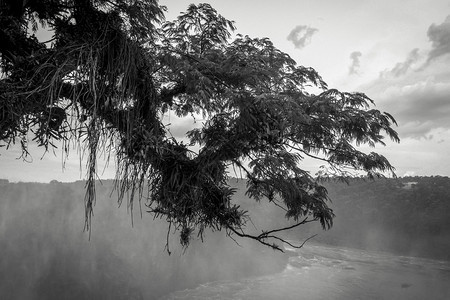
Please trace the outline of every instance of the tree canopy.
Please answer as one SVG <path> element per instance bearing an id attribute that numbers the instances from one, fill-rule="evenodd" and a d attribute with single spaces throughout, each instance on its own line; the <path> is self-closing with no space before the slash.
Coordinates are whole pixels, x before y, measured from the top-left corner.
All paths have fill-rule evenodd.
<path id="1" fill-rule="evenodd" d="M 395 121 L 391 115 L 372 108 L 374 102 L 362 93 L 351 93 L 330 89 L 314 69 L 298 65 L 289 55 L 277 49 L 269 39 L 234 34 L 235 26 L 208 4 L 191 5 L 175 21 L 165 21 L 164 8 L 155 0 L 35 0 L 21 1 L 3 0 L 0 5 L 0 139 L 5 146 L 19 141 L 25 158 L 29 154 L 27 145 L 29 137 L 46 150 L 59 146 L 67 152 L 77 143 L 87 152 L 86 226 L 89 230 L 95 199 L 95 186 L 98 156 L 103 153 L 115 155 L 117 163 L 116 185 L 120 203 L 125 199 L 132 208 L 134 201 L 143 199 L 147 211 L 167 219 L 171 227 L 180 231 L 182 245 L 187 245 L 194 232 L 203 237 L 204 229 L 223 230 L 229 235 L 253 238 L 266 245 L 281 249 L 271 241 L 282 239 L 276 235 L 279 231 L 313 221 L 319 221 L 325 229 L 332 225 L 333 211 L 327 206 L 328 196 L 319 179 L 331 177 L 347 177 L 355 172 L 374 177 L 395 170 L 386 158 L 374 152 L 365 153 L 357 149 L 359 145 L 384 145 L 385 135 L 398 142 L 398 135 L 392 127 Z M 249 215 L 232 201 L 234 191 L 227 183 L 230 168 L 248 180 L 247 194 L 258 201 L 266 199 L 286 212 L 286 217 L 294 221 L 293 226 L 265 231 L 260 235 L 249 235 L 244 230 Z M 182 117 L 201 117 L 204 121 L 202 127 L 188 131 L 185 143 L 173 137 L 163 121 L 163 115 L 169 113 Z M 316 176 L 301 167 L 305 156 L 323 161 L 324 168 Z M 38 27 L 47 27 L 53 34 L 51 41 L 39 41 L 35 34 Z M 309 92 L 312 85 L 320 92 Z"/>

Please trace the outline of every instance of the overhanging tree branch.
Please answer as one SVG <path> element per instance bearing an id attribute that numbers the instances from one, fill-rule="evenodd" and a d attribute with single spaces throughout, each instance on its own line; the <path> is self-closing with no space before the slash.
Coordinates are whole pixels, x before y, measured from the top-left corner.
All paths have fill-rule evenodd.
<path id="1" fill-rule="evenodd" d="M 287 227 L 281 228 L 265 231 L 258 235 L 253 235 L 244 233 L 242 229 L 239 231 L 232 227 L 227 227 L 227 229 L 238 236 L 255 240 L 260 243 L 273 249 L 279 251 L 284 252 L 284 248 L 274 243 L 269 243 L 268 240 L 270 239 L 274 239 L 286 244 L 294 248 L 298 249 L 302 248 L 307 241 L 315 237 L 317 235 L 314 235 L 305 240 L 301 245 L 295 245 L 287 240 L 278 236 L 272 234 L 274 233 L 286 231 L 293 229 L 304 224 L 317 221 L 317 219 L 309 219 L 309 221 L 307 216 L 302 221 Z"/>
<path id="2" fill-rule="evenodd" d="M 317 220 L 324 229 L 330 228 L 334 215 L 327 203 L 329 199 L 325 188 L 302 165 L 303 155 L 321 162 L 335 170 L 345 170 L 348 166 L 371 176 L 394 170 L 386 158 L 375 153 L 366 154 L 355 149 L 360 145 L 383 145 L 383 135 L 398 142 L 398 136 L 392 127 L 396 122 L 390 115 L 371 108 L 372 100 L 362 93 L 347 93 L 329 88 L 314 69 L 297 65 L 294 60 L 274 46 L 270 40 L 238 35 L 233 41 L 230 34 L 236 27 L 208 4 L 192 5 L 173 22 L 163 22 L 165 8 L 152 1 L 77 1 L 73 7 L 63 2 L 45 1 L 24 1 L 23 11 L 14 12 L 9 5 L 0 2 L 0 68 L 4 75 L 0 80 L 0 140 L 8 144 L 20 139 L 24 154 L 28 154 L 26 141 L 31 134 L 46 150 L 61 141 L 83 144 L 88 154 L 86 197 L 86 223 L 89 228 L 95 200 L 96 158 L 105 149 L 117 159 L 116 187 L 120 204 L 126 196 L 131 209 L 135 200 L 143 198 L 155 217 L 164 217 L 175 230 L 180 231 L 180 243 L 186 247 L 195 231 L 201 239 L 205 229 L 224 230 L 237 236 L 254 239 L 264 245 L 280 250 L 268 242 L 269 239 L 289 243 L 277 234 Z M 247 213 L 233 199 L 235 192 L 228 183 L 228 168 L 231 164 L 242 170 L 248 182 L 246 194 L 253 199 L 273 201 L 276 206 L 285 208 L 286 218 L 298 223 L 252 236 L 243 232 Z M 206 120 L 203 125 L 186 135 L 189 146 L 172 137 L 160 119 L 168 111 L 181 116 L 202 115 Z M 46 22 L 55 33 L 52 45 L 45 45 L 29 34 L 23 25 L 30 20 Z M 306 88 L 312 84 L 322 91 L 317 95 L 308 93 Z M 148 188 L 148 194 L 141 193 L 144 186 Z"/>

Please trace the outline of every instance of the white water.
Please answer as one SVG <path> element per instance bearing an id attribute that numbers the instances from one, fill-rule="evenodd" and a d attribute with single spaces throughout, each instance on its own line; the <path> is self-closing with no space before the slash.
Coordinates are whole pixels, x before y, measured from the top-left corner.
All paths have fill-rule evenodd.
<path id="1" fill-rule="evenodd" d="M 175 292 L 161 299 L 289 299 L 417 299 L 450 299 L 450 262 L 364 251 L 360 250 L 308 244 L 303 248 L 296 251 L 298 256 L 291 257 L 288 265 L 284 271 L 277 274 L 234 281 L 220 281 L 203 284 L 196 288 Z"/>

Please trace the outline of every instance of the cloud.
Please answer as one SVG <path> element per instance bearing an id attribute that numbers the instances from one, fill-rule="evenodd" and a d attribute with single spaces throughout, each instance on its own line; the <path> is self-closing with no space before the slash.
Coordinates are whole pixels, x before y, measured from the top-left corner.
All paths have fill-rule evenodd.
<path id="1" fill-rule="evenodd" d="M 357 74 L 359 73 L 360 63 L 360 58 L 362 54 L 362 53 L 358 51 L 355 51 L 350 54 L 351 64 L 349 68 L 349 73 L 350 75 Z"/>
<path id="2" fill-rule="evenodd" d="M 399 125 L 398 130 L 403 137 L 422 138 L 430 137 L 429 133 L 436 128 L 450 129 L 450 81 L 437 81 L 432 77 L 426 78 L 421 81 L 415 76 L 414 79 L 408 78 L 400 80 L 383 80 L 381 77 L 378 82 L 378 95 L 372 93 L 383 105 L 383 109 L 386 110 L 395 117 Z"/>
<path id="3" fill-rule="evenodd" d="M 426 56 L 426 61 L 422 62 L 420 67 L 417 67 L 415 71 L 420 72 L 429 67 L 431 62 L 440 57 L 450 54 L 450 15 L 446 17 L 444 22 L 438 25 L 433 23 L 428 27 L 427 35 L 433 46 Z M 405 61 L 397 63 L 392 69 L 381 72 L 379 76 L 385 78 L 398 77 L 406 74 L 413 66 L 419 62 L 424 55 L 420 55 L 420 49 L 416 48 L 411 50 Z"/>
<path id="4" fill-rule="evenodd" d="M 294 44 L 295 48 L 301 49 L 303 48 L 310 43 L 312 36 L 319 30 L 305 25 L 298 25 L 291 31 L 287 37 L 287 40 L 292 42 Z"/>
<path id="5" fill-rule="evenodd" d="M 397 129 L 401 138 L 410 138 L 421 139 L 432 138 L 429 133 L 437 129 L 450 130 L 450 69 L 447 67 L 450 63 L 450 56 L 442 57 L 440 63 L 429 64 L 426 68 L 422 67 L 423 63 L 423 59 L 427 59 L 427 55 L 422 53 L 417 49 L 413 49 L 408 55 L 405 60 L 396 64 L 391 68 L 380 72 L 377 78 L 357 88 L 376 101 L 378 108 L 393 115 L 399 126 Z"/>
<path id="6" fill-rule="evenodd" d="M 419 50 L 420 49 L 416 48 L 409 53 L 405 61 L 397 63 L 391 70 L 380 72 L 380 76 L 385 78 L 390 77 L 398 77 L 406 74 L 411 68 L 420 58 Z"/>
<path id="7" fill-rule="evenodd" d="M 437 58 L 450 53 L 450 14 L 442 24 L 437 25 L 433 23 L 428 29 L 427 34 L 429 39 L 432 43 L 432 48 L 428 55 L 427 63 L 428 63 Z"/>
<path id="8" fill-rule="evenodd" d="M 440 25 L 432 24 L 429 28 L 427 34 L 432 44 L 431 50 L 427 53 L 416 48 L 410 51 L 404 60 L 396 64 L 391 68 L 380 72 L 379 77 L 363 85 L 361 89 L 387 111 L 395 117 L 399 125 L 398 129 L 400 136 L 419 139 L 438 139 L 429 133 L 438 130 L 450 130 L 450 70 L 448 66 L 450 62 L 450 28 L 450 15 Z M 439 63 L 435 60 L 439 59 Z"/>
<path id="9" fill-rule="evenodd" d="M 405 173 L 404 171 L 403 177 L 412 177 L 416 175 L 416 172 L 414 171 L 406 171 Z"/>
<path id="10" fill-rule="evenodd" d="M 199 128 L 203 126 L 204 121 L 201 117 L 197 115 L 198 119 L 195 119 L 190 116 L 184 117 L 178 117 L 174 114 L 169 116 L 164 116 L 162 120 L 164 125 L 166 126 L 166 129 L 170 131 L 169 134 L 180 142 L 188 142 L 186 135 L 187 132 L 195 128 Z"/>

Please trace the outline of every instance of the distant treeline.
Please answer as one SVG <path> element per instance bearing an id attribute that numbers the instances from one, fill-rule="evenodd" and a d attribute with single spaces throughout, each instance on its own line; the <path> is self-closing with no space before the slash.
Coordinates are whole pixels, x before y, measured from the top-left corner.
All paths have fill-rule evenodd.
<path id="1" fill-rule="evenodd" d="M 328 231 L 323 231 L 318 223 L 313 223 L 298 227 L 287 235 L 294 239 L 303 240 L 313 235 L 318 234 L 312 241 L 341 246 L 361 248 L 369 250 L 386 251 L 402 255 L 408 255 L 450 260 L 450 178 L 438 176 L 431 177 L 409 177 L 373 180 L 365 179 L 350 179 L 348 184 L 340 181 L 329 181 L 324 183 L 332 201 L 329 205 L 335 212 L 334 226 Z M 268 229 L 272 226 L 283 226 L 283 211 L 263 203 L 257 203 L 245 197 L 245 182 L 235 180 L 233 184 L 238 189 L 236 193 L 237 199 L 244 199 L 243 206 L 253 213 L 252 219 L 259 229 Z"/>
<path id="2" fill-rule="evenodd" d="M 368 248 L 374 250 L 382 250 L 402 254 L 450 260 L 450 181 L 448 177 L 435 176 L 431 177 L 406 177 L 394 179 L 382 179 L 373 181 L 353 180 L 348 185 L 335 183 L 327 184 L 330 196 L 333 200 L 332 206 L 336 215 L 335 226 L 323 237 L 323 241 L 336 244 Z"/>

